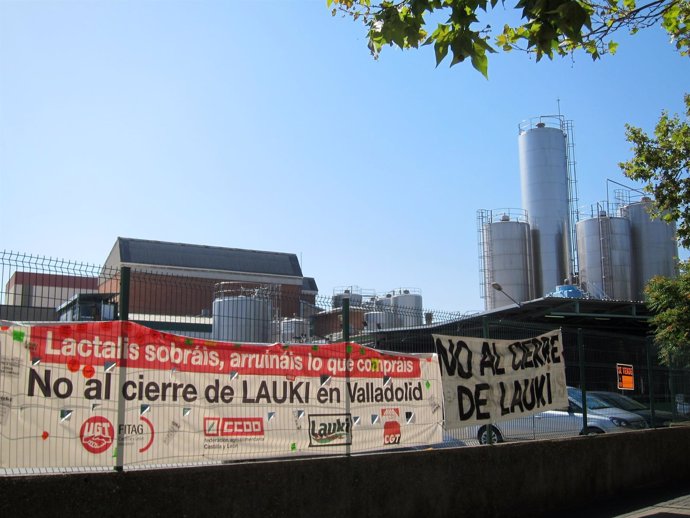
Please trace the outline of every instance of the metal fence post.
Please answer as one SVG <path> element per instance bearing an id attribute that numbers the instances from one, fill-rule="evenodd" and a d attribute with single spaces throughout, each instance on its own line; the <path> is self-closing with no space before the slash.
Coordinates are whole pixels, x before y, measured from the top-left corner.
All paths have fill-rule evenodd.
<path id="1" fill-rule="evenodd" d="M 488 321 L 485 315 L 482 319 L 482 334 L 484 339 L 487 340 L 489 339 L 489 330 Z M 487 434 L 488 444 L 491 445 L 494 443 L 493 420 L 490 420 L 489 424 L 487 428 Z"/>
<path id="2" fill-rule="evenodd" d="M 585 365 L 584 349 L 585 350 L 583 333 L 581 328 L 577 328 L 577 338 L 580 374 L 580 384 L 583 407 L 583 430 L 588 431 L 587 407 L 587 403 Z"/>
<path id="3" fill-rule="evenodd" d="M 671 363 L 668 368 L 668 379 L 669 389 L 673 406 L 673 413 L 675 418 L 677 414 L 678 405 L 676 399 L 677 395 L 676 394 L 676 388 L 674 368 Z"/>
<path id="4" fill-rule="evenodd" d="M 120 320 L 125 321 L 129 320 L 129 300 L 131 268 L 126 266 L 121 267 L 120 275 L 119 312 Z"/>
<path id="5" fill-rule="evenodd" d="M 349 437 L 346 443 L 346 456 L 351 456 L 352 425 L 353 425 L 350 415 L 350 401 L 349 397 L 350 373 L 349 365 L 350 359 L 350 322 L 350 301 L 349 294 L 345 294 L 342 299 L 342 337 L 345 348 L 345 412 L 346 418 L 350 418 L 349 427 L 350 425 Z"/>
<path id="6" fill-rule="evenodd" d="M 649 402 L 651 417 L 651 423 L 652 427 L 656 427 L 655 401 L 654 390 L 654 382 L 652 370 L 652 356 L 651 351 L 653 344 L 652 337 L 646 337 L 646 357 L 648 373 L 649 398 Z"/>
<path id="7" fill-rule="evenodd" d="M 127 350 L 123 342 L 120 352 L 119 378 L 117 400 L 117 415 L 116 438 L 115 465 L 115 470 L 119 472 L 123 471 L 124 461 L 124 437 L 121 431 L 123 430 L 126 416 L 125 405 L 125 401 L 122 396 L 124 383 L 126 382 L 126 378 Z M 129 321 L 129 302 L 130 280 L 131 271 L 130 267 L 123 266 L 120 271 L 119 321 Z M 125 326 L 120 322 L 120 335 Z"/>
<path id="8" fill-rule="evenodd" d="M 342 338 L 344 342 L 349 342 L 350 336 L 350 326 L 349 322 L 350 312 L 350 302 L 349 295 L 345 294 L 342 299 Z"/>

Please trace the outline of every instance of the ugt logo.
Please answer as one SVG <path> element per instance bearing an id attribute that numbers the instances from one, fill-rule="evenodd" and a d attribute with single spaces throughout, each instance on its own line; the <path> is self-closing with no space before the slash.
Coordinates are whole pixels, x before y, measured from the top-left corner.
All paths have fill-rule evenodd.
<path id="1" fill-rule="evenodd" d="M 92 453 L 97 454 L 103 453 L 112 445 L 114 438 L 114 428 L 111 422 L 106 418 L 102 416 L 92 416 L 83 423 L 80 430 L 80 439 L 83 446 L 86 450 Z"/>

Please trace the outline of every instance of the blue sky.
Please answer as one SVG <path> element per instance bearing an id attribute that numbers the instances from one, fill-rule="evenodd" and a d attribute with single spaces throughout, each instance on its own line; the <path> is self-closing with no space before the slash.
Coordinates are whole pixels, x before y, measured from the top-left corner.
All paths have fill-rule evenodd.
<path id="1" fill-rule="evenodd" d="M 2 193 L 0 248 L 97 264 L 104 262 L 117 236 L 295 253 L 301 258 L 304 274 L 315 277 L 322 295 L 330 295 L 335 286 L 354 285 L 381 293 L 401 287 L 419 288 L 427 308 L 461 312 L 483 309 L 479 286 L 476 210 L 521 206 L 517 148 L 518 124 L 526 118 L 559 112 L 573 122 L 580 204 L 584 210 L 606 198 L 607 179 L 629 184 L 616 165 L 631 155 L 623 134 L 626 121 L 650 131 L 662 110 L 683 113 L 682 98 L 690 83 L 689 60 L 676 54 L 661 28 L 649 29 L 631 38 L 621 33 L 618 54 L 594 63 L 586 56 L 537 63 L 522 53 L 491 56 L 488 81 L 468 64 L 435 66 L 432 48 L 406 52 L 386 48 L 377 62 L 370 58 L 362 25 L 330 14 L 325 0 L 131 1 L 0 1 L 0 189 Z"/>

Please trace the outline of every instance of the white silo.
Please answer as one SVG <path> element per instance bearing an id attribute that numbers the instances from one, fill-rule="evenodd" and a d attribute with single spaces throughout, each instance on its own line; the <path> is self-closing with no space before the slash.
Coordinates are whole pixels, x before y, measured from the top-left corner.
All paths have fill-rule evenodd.
<path id="1" fill-rule="evenodd" d="M 392 296 L 393 298 L 393 293 L 388 293 L 383 297 L 377 297 L 375 301 L 375 306 L 376 310 L 387 312 L 392 312 L 393 301 Z"/>
<path id="2" fill-rule="evenodd" d="M 594 298 L 620 300 L 632 300 L 632 262 L 631 227 L 630 222 L 627 218 L 619 217 L 609 217 L 605 211 L 601 211 L 596 217 L 581 220 L 576 223 L 577 244 L 579 263 L 579 279 L 581 288 Z"/>
<path id="3" fill-rule="evenodd" d="M 677 266 L 678 250 L 675 224 L 666 222 L 660 219 L 652 218 L 649 212 L 652 202 L 649 198 L 643 198 L 640 202 L 632 203 L 623 207 L 620 211 L 631 221 L 632 235 L 633 265 L 633 293 L 635 300 L 644 300 L 644 287 L 651 278 L 657 275 L 669 277 L 675 277 L 677 273 Z"/>
<path id="4" fill-rule="evenodd" d="M 287 318 L 280 321 L 280 341 L 283 343 L 298 343 L 307 341 L 311 336 L 311 327 L 309 319 L 295 318 Z"/>
<path id="5" fill-rule="evenodd" d="M 423 323 L 423 305 L 421 292 L 417 289 L 413 288 L 401 288 L 392 295 L 393 313 L 394 311 L 396 325 L 400 327 L 421 326 Z"/>
<path id="6" fill-rule="evenodd" d="M 213 303 L 213 314 L 212 339 L 233 342 L 258 342 L 267 343 L 272 341 L 272 305 L 270 299 L 259 296 L 236 295 L 238 296 L 225 296 L 215 299 Z"/>
<path id="7" fill-rule="evenodd" d="M 396 327 L 395 316 L 392 311 L 372 311 L 364 313 L 364 318 L 367 325 L 367 329 L 371 332 L 384 329 L 388 329 Z"/>
<path id="8" fill-rule="evenodd" d="M 511 298 L 521 302 L 534 299 L 531 242 L 530 229 L 525 211 L 518 209 L 478 210 L 478 226 L 480 245 L 481 292 L 485 302 L 485 309 L 488 310 L 515 303 Z M 496 283 L 501 286 L 501 292 L 491 287 Z"/>
<path id="9" fill-rule="evenodd" d="M 561 116 L 544 116 L 520 124 L 519 139 L 519 157 L 521 181 L 522 207 L 527 211 L 532 237 L 534 259 L 535 297 L 545 296 L 572 274 L 571 265 L 570 190 L 568 168 L 568 154 L 569 144 L 567 140 L 566 123 Z"/>
<path id="10" fill-rule="evenodd" d="M 334 308 L 338 308 L 342 307 L 342 301 L 345 297 L 349 299 L 350 307 L 358 307 L 362 306 L 363 300 L 361 289 L 356 286 L 350 286 L 348 287 L 338 287 L 334 288 L 334 293 L 332 297 L 332 304 Z"/>

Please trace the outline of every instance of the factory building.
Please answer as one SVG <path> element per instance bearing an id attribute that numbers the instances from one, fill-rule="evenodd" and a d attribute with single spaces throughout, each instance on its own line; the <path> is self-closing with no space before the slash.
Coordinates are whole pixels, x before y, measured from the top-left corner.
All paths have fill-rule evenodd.
<path id="1" fill-rule="evenodd" d="M 539 117 L 520 123 L 518 138 L 522 209 L 480 209 L 477 217 L 479 241 L 481 294 L 487 310 L 550 296 L 632 301 L 644 301 L 644 286 L 654 275 L 676 276 L 678 251 L 674 225 L 650 215 L 651 200 L 644 197 L 635 201 L 631 200 L 630 191 L 619 191 L 615 202 L 598 204 L 590 216 L 581 218 L 577 190 L 572 123 L 560 115 Z"/>

